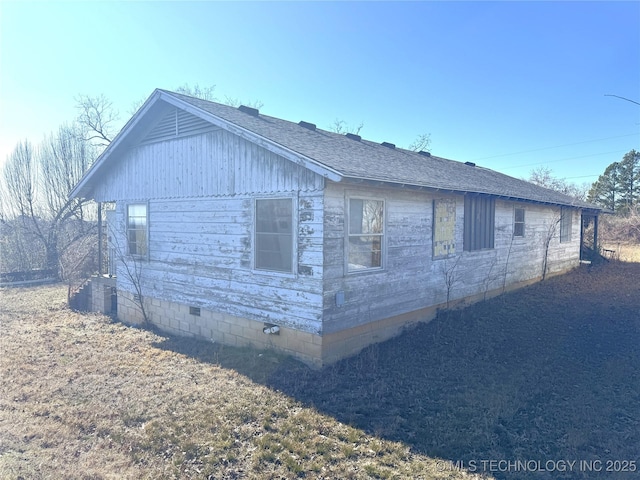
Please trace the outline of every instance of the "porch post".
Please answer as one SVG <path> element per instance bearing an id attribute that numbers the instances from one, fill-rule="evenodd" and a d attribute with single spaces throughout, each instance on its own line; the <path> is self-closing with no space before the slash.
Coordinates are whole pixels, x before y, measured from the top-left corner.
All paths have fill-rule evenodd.
<path id="1" fill-rule="evenodd" d="M 97 206 L 98 224 L 98 274 L 101 276 L 103 273 L 103 263 L 102 244 L 103 232 L 102 209 L 102 203 L 98 202 Z"/>
<path id="2" fill-rule="evenodd" d="M 594 216 L 594 252 L 598 252 L 598 221 L 599 217 L 597 213 Z"/>

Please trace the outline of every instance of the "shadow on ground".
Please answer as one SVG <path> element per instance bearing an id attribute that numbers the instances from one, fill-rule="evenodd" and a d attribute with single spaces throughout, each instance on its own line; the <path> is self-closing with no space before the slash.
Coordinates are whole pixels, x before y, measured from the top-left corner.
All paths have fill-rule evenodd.
<path id="1" fill-rule="evenodd" d="M 318 372 L 272 353 L 222 347 L 212 348 L 211 343 L 171 337 L 157 346 L 179 352 L 232 369 L 368 433 L 407 444 L 416 452 L 448 459 L 500 478 L 635 478 L 640 467 L 640 285 L 640 264 L 614 263 L 580 270 L 455 312 L 445 312 L 429 324 L 422 325 L 393 340 L 367 348 L 362 353 Z M 503 462 L 518 460 L 528 463 L 514 466 Z"/>

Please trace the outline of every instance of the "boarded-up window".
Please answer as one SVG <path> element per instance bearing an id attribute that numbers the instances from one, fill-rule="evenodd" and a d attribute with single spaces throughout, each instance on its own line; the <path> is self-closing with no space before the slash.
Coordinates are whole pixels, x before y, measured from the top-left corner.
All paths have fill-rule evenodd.
<path id="1" fill-rule="evenodd" d="M 379 200 L 350 198 L 349 202 L 348 219 L 348 271 L 352 272 L 373 269 L 382 268 L 382 257 L 384 230 L 384 201 Z"/>
<path id="2" fill-rule="evenodd" d="M 441 199 L 433 201 L 433 258 L 440 258 L 455 254 L 455 234 L 456 212 L 456 202 L 452 199 Z"/>
<path id="3" fill-rule="evenodd" d="M 127 206 L 127 232 L 128 254 L 138 256 L 146 256 L 148 251 L 148 233 L 147 208 L 147 204 L 131 204 Z"/>
<path id="4" fill-rule="evenodd" d="M 255 268 L 283 272 L 292 272 L 293 254 L 293 199 L 263 199 L 256 201 L 255 242 Z"/>
<path id="5" fill-rule="evenodd" d="M 516 207 L 514 210 L 514 224 L 513 237 L 524 237 L 525 228 L 525 209 Z"/>
<path id="6" fill-rule="evenodd" d="M 571 242 L 572 213 L 570 209 L 565 208 L 561 208 L 560 229 L 560 243 Z"/>
<path id="7" fill-rule="evenodd" d="M 471 251 L 494 248 L 495 210 L 495 200 L 490 197 L 465 195 L 464 214 L 464 251 Z"/>

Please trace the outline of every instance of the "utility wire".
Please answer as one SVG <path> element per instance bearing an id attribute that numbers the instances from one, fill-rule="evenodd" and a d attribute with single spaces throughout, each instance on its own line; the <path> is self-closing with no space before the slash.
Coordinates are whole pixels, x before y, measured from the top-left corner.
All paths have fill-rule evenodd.
<path id="1" fill-rule="evenodd" d="M 479 161 L 496 158 L 517 155 L 536 152 L 540 151 L 547 150 L 569 146 L 579 145 L 589 143 L 601 141 L 632 136 L 638 136 L 638 132 L 629 134 L 589 140 L 578 142 L 547 147 L 545 147 L 512 153 L 501 154 L 487 157 L 477 158 L 473 161 Z"/>
<path id="2" fill-rule="evenodd" d="M 636 101 L 623 97 L 617 95 L 609 94 L 605 94 L 605 96 L 609 96 L 618 98 L 624 100 L 628 101 L 635 104 L 640 105 L 640 103 Z"/>
<path id="3" fill-rule="evenodd" d="M 531 166 L 544 165 L 552 163 L 557 163 L 565 161 L 591 157 L 611 154 L 624 152 L 627 150 L 619 150 L 615 151 L 605 152 L 586 155 L 575 157 L 566 158 L 555 160 L 550 160 L 542 162 L 533 163 L 500 167 L 500 170 L 504 170 L 525 167 Z"/>

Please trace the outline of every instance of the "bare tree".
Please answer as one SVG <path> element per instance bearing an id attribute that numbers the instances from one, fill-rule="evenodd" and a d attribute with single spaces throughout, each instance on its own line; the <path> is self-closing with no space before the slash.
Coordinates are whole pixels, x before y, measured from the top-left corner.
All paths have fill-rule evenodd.
<path id="1" fill-rule="evenodd" d="M 109 224 L 109 232 L 111 244 L 111 254 L 115 256 L 115 259 L 122 268 L 118 271 L 122 274 L 118 277 L 129 283 L 133 289 L 131 302 L 140 312 L 144 326 L 150 326 L 151 320 L 147 307 L 147 303 L 143 279 L 143 265 L 144 259 L 139 256 L 129 254 L 126 236 L 126 226 L 123 220 L 119 227 Z"/>
<path id="2" fill-rule="evenodd" d="M 204 100 L 211 101 L 217 101 L 214 92 L 217 86 L 213 85 L 201 87 L 197 83 L 192 87 L 187 83 L 175 88 L 175 92 Z"/>
<path id="3" fill-rule="evenodd" d="M 359 135 L 361 130 L 364 125 L 361 121 L 359 125 L 353 126 L 348 125 L 344 120 L 335 119 L 333 123 L 329 126 L 329 131 L 340 134 L 344 134 L 349 133 Z"/>
<path id="4" fill-rule="evenodd" d="M 442 262 L 440 269 L 443 276 L 446 290 L 446 308 L 449 309 L 451 296 L 454 286 L 460 281 L 460 277 L 456 269 L 461 257 L 459 254 L 451 264 L 449 257 Z"/>
<path id="5" fill-rule="evenodd" d="M 93 220 L 91 213 L 91 202 L 69 198 L 70 191 L 80 179 L 94 157 L 94 150 L 76 126 L 63 126 L 55 133 L 48 137 L 38 149 L 34 149 L 28 141 L 19 143 L 4 165 L 0 174 L 0 197 L 2 201 L 3 218 L 15 218 L 14 226 L 21 230 L 15 232 L 25 238 L 30 238 L 41 244 L 45 251 L 45 268 L 58 271 L 60 254 L 95 226 L 86 220 Z"/>
<path id="6" fill-rule="evenodd" d="M 543 233 L 542 241 L 543 245 L 542 272 L 542 280 L 545 281 L 548 271 L 548 259 L 551 240 L 555 237 L 561 220 L 561 214 L 556 214 L 551 220 L 547 228 Z"/>
<path id="7" fill-rule="evenodd" d="M 77 120 L 78 124 L 84 128 L 85 136 L 86 141 L 102 149 L 109 145 L 115 135 L 115 125 L 118 121 L 119 117 L 118 112 L 114 109 L 113 104 L 108 98 L 103 95 L 96 96 L 80 95 L 76 98 L 77 109 L 80 111 Z"/>
<path id="8" fill-rule="evenodd" d="M 416 152 L 423 151 L 428 151 L 431 143 L 431 137 L 429 133 L 424 133 L 419 135 L 418 135 L 416 139 L 408 146 L 408 150 Z"/>
<path id="9" fill-rule="evenodd" d="M 559 178 L 554 175 L 551 169 L 542 166 L 535 169 L 532 169 L 529 175 L 525 180 L 536 185 L 553 190 L 583 201 L 587 199 L 590 186 L 587 182 L 580 185 L 570 182 L 563 178 Z"/>

